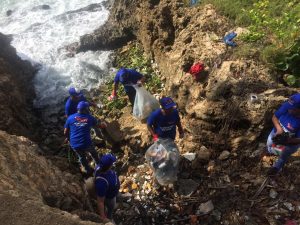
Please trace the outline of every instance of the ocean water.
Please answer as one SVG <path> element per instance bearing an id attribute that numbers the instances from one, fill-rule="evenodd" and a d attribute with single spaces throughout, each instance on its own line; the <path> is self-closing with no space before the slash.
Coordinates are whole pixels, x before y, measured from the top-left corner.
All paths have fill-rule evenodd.
<path id="1" fill-rule="evenodd" d="M 79 40 L 80 36 L 90 33 L 104 24 L 108 17 L 109 12 L 104 6 L 104 0 L 0 0 L 0 32 L 6 34 L 11 34 L 13 37 L 12 45 L 16 48 L 19 56 L 24 59 L 30 60 L 33 65 L 38 67 L 39 70 L 34 80 L 34 85 L 37 96 L 35 100 L 35 106 L 41 108 L 63 104 L 62 102 L 68 94 L 68 88 L 71 86 L 87 90 L 98 87 L 105 79 L 108 75 L 108 65 L 110 52 L 104 51 L 88 52 L 76 54 L 74 57 L 70 57 L 65 49 L 66 46 Z M 6 14 L 9 9 L 11 13 L 10 17 Z M 43 9 L 42 5 L 47 5 L 48 9 Z"/>

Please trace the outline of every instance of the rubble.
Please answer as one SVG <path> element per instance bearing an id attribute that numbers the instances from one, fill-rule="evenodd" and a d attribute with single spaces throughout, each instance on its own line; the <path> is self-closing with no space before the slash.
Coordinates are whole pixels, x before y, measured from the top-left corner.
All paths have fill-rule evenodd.
<path id="1" fill-rule="evenodd" d="M 273 189 L 271 189 L 270 192 L 269 196 L 274 199 L 278 196 L 278 193 Z"/>
<path id="2" fill-rule="evenodd" d="M 207 214 L 211 212 L 214 208 L 214 206 L 211 200 L 210 200 L 206 202 L 201 204 L 199 207 L 199 212 L 205 214 Z"/>
<path id="3" fill-rule="evenodd" d="M 190 161 L 193 161 L 196 157 L 196 153 L 192 153 L 188 152 L 189 153 L 184 153 L 182 156 Z"/>
<path id="4" fill-rule="evenodd" d="M 194 193 L 197 188 L 198 188 L 199 184 L 193 180 L 191 179 L 182 179 L 178 181 L 179 191 L 178 189 L 178 194 L 186 196 L 190 196 L 193 192 Z"/>
<path id="5" fill-rule="evenodd" d="M 228 151 L 223 151 L 220 155 L 218 159 L 221 160 L 225 160 L 229 158 L 230 154 L 230 152 Z"/>

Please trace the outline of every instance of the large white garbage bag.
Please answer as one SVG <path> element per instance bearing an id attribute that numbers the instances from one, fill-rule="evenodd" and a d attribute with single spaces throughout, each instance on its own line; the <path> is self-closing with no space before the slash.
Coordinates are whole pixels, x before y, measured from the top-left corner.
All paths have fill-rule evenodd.
<path id="1" fill-rule="evenodd" d="M 160 108 L 160 106 L 158 100 L 153 96 L 143 87 L 134 86 L 134 87 L 136 90 L 136 95 L 133 110 L 133 115 L 137 118 L 141 120 L 145 119 L 156 109 Z"/>

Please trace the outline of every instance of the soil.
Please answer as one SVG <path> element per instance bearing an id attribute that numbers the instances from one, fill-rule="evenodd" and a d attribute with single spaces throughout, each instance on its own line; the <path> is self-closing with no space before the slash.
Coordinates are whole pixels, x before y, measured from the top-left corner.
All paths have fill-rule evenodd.
<path id="1" fill-rule="evenodd" d="M 211 5 L 196 7 L 185 7 L 182 0 L 143 1 L 135 0 L 130 2 L 121 0 L 114 3 L 109 20 L 105 26 L 93 34 L 82 37 L 80 42 L 72 46 L 73 52 L 101 49 L 115 49 L 135 40 L 143 46 L 146 55 L 153 60 L 166 87 L 162 94 L 171 95 L 178 104 L 186 137 L 175 140 L 181 153 L 195 153 L 195 159 L 191 161 L 181 157 L 177 182 L 170 188 L 156 186 L 151 170 L 145 162 L 144 155 L 147 149 L 152 143 L 145 124 L 133 118 L 130 106 L 126 107 L 120 112 L 106 112 L 107 122 L 117 122 L 122 134 L 119 143 L 100 150 L 103 153 L 111 150 L 119 157 L 116 166 L 122 185 L 120 198 L 115 220 L 119 224 L 236 224 L 259 225 L 263 224 L 278 225 L 293 221 L 300 224 L 300 180 L 297 174 L 300 166 L 298 154 L 294 155 L 280 174 L 270 179 L 260 194 L 256 193 L 264 181 L 266 172 L 276 158 L 269 156 L 262 157 L 265 147 L 266 138 L 272 126 L 271 117 L 275 109 L 292 94 L 298 90 L 285 87 L 271 79 L 271 71 L 256 58 L 234 58 L 235 49 L 225 46 L 222 39 L 226 32 L 239 29 L 217 13 Z M 42 149 L 29 139 L 0 132 L 1 181 L 0 189 L 1 207 L 0 219 L 8 224 L 94 224 L 90 222 L 82 222 L 79 218 L 92 221 L 95 217 L 95 202 L 86 195 L 82 180 L 77 168 L 66 163 L 67 159 L 52 154 L 61 154 L 59 131 L 56 127 L 63 119 L 49 123 L 51 127 L 43 137 Z M 0 85 L 6 88 L 0 94 L 0 101 L 5 103 L 4 111 L 0 110 L 8 119 L 3 121 L 12 121 L 9 126 L 0 121 L 1 128 L 11 134 L 30 136 L 30 129 L 35 127 L 26 119 L 16 117 L 17 109 L 24 109 L 28 99 L 21 98 L 22 82 L 21 70 L 28 67 L 22 64 L 19 70 L 13 70 L 11 58 L 5 58 L 0 54 L 0 68 L 9 69 L 8 73 L 1 71 Z M 196 81 L 186 72 L 191 65 L 201 60 L 206 66 L 206 72 L 200 81 Z M 4 101 L 10 92 L 12 86 L 16 87 L 8 102 Z M 13 60 L 18 60 L 13 49 L 8 46 L 8 52 L 12 51 Z M 29 118 L 34 115 L 30 108 L 25 108 Z M 244 43 L 238 42 L 238 48 L 242 48 Z M 8 39 L 4 39 L 5 47 L 9 43 Z M 250 98 L 254 95 L 258 98 L 254 101 Z M 53 136 L 49 135 L 53 130 L 57 130 Z M 26 79 L 31 80 L 32 72 Z"/>

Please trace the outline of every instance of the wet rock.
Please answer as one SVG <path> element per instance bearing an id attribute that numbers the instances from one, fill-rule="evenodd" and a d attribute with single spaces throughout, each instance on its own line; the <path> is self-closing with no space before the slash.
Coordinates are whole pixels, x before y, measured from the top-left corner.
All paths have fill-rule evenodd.
<path id="1" fill-rule="evenodd" d="M 198 211 L 202 214 L 203 212 L 203 214 L 207 214 L 211 212 L 213 209 L 214 211 L 214 206 L 211 200 L 208 201 L 204 203 L 200 204 Z"/>
<path id="2" fill-rule="evenodd" d="M 27 137 L 31 137 L 35 140 L 40 137 L 39 130 L 39 122 L 35 116 L 33 106 L 30 105 L 35 97 L 34 88 L 32 84 L 32 80 L 34 76 L 35 70 L 28 61 L 22 60 L 17 56 L 16 51 L 10 44 L 12 37 L 4 35 L 0 33 L 0 69 L 1 73 L 0 80 L 0 103 L 1 107 L 0 114 L 0 130 L 4 130 L 11 134 L 14 134 Z"/>
<path id="3" fill-rule="evenodd" d="M 182 179 L 178 181 L 178 187 L 179 185 L 178 193 L 181 195 L 189 196 L 190 195 L 198 188 L 199 184 L 193 180 L 191 179 Z"/>
<path id="4" fill-rule="evenodd" d="M 13 12 L 12 10 L 7 10 L 6 13 L 7 16 L 11 16 Z"/>
<path id="5" fill-rule="evenodd" d="M 223 151 L 218 158 L 220 160 L 225 160 L 229 158 L 230 154 L 230 152 L 228 151 Z"/>
<path id="6" fill-rule="evenodd" d="M 52 8 L 48 5 L 44 4 L 42 5 L 36 6 L 32 8 L 32 11 L 43 10 L 48 10 Z"/>

